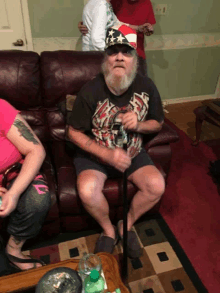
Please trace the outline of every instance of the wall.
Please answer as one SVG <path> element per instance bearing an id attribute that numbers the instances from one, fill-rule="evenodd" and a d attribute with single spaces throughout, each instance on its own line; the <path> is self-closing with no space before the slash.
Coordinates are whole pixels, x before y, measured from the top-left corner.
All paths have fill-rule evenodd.
<path id="1" fill-rule="evenodd" d="M 163 99 L 172 102 L 180 98 L 195 99 L 212 97 L 215 93 L 216 86 L 218 79 L 220 68 L 220 19 L 218 16 L 220 9 L 220 0 L 183 0 L 185 1 L 168 0 L 164 1 L 168 5 L 167 14 L 162 16 L 156 15 L 157 22 L 154 35 L 145 38 L 146 42 L 145 47 L 148 63 L 148 71 L 149 75 L 155 82 Z M 77 27 L 78 22 L 80 21 L 84 4 L 87 0 L 28 0 L 28 5 L 30 14 L 30 18 L 34 50 L 39 53 L 45 50 L 81 50 L 81 37 Z M 152 0 L 153 7 L 162 2 L 161 0 Z"/>

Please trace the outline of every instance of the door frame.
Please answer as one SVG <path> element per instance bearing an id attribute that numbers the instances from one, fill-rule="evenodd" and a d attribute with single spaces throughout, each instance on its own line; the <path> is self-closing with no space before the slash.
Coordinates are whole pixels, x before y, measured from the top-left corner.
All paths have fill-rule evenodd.
<path id="1" fill-rule="evenodd" d="M 20 0 L 22 13 L 23 19 L 24 31 L 26 40 L 25 41 L 27 46 L 27 50 L 32 51 L 33 51 L 33 45 L 31 29 L 29 14 L 28 4 L 27 0 Z"/>

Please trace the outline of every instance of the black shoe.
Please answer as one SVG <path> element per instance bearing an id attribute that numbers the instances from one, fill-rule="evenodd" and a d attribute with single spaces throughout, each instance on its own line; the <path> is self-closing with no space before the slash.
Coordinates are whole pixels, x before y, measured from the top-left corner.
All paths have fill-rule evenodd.
<path id="1" fill-rule="evenodd" d="M 137 258 L 139 258 L 143 253 L 143 249 L 141 246 L 136 233 L 133 231 L 127 231 L 127 249 L 128 257 L 132 259 Z M 120 220 L 117 225 L 118 233 L 122 241 L 124 236 L 120 235 L 119 229 L 121 225 L 122 222 L 123 224 L 123 220 Z"/>

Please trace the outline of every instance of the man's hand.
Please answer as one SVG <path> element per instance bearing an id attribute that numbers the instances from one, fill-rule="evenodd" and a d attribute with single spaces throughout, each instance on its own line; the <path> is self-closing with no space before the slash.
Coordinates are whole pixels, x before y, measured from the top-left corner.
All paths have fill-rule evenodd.
<path id="1" fill-rule="evenodd" d="M 146 23 L 143 29 L 143 33 L 147 36 L 149 36 L 153 34 L 154 32 L 153 24 L 152 26 L 150 23 Z"/>
<path id="2" fill-rule="evenodd" d="M 138 125 L 138 121 L 137 114 L 136 114 L 133 112 L 128 112 L 124 114 L 120 114 L 119 117 L 120 118 L 122 119 L 122 124 L 125 130 L 132 131 L 137 131 Z"/>
<path id="3" fill-rule="evenodd" d="M 78 24 L 78 28 L 82 35 L 86 35 L 88 33 L 88 29 L 85 25 L 84 26 L 82 21 L 81 20 Z"/>
<path id="4" fill-rule="evenodd" d="M 143 33 L 147 36 L 149 36 L 154 33 L 154 30 L 153 25 L 152 25 L 149 23 L 145 23 L 145 24 L 138 26 L 138 31 Z"/>
<path id="5" fill-rule="evenodd" d="M 131 164 L 131 159 L 128 153 L 122 149 L 117 147 L 117 148 L 108 150 L 108 154 L 106 158 L 105 157 L 105 162 L 112 166 L 118 170 L 122 172 L 124 172 Z"/>
<path id="6" fill-rule="evenodd" d="M 0 207 L 0 217 L 4 218 L 5 217 L 11 214 L 15 209 L 17 205 L 18 199 L 10 194 L 8 190 L 2 187 L 0 187 L 0 196 L 2 196 L 2 203 Z"/>

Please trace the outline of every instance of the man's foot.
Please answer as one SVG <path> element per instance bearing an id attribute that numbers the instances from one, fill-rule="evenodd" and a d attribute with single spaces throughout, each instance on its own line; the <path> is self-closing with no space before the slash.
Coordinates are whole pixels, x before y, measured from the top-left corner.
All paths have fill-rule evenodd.
<path id="1" fill-rule="evenodd" d="M 10 254 L 6 252 L 6 254 L 10 262 L 14 265 L 21 270 L 27 270 L 40 267 L 44 265 L 45 265 L 44 262 L 38 259 L 35 259 L 30 256 L 27 256 L 21 253 L 17 256 Z"/>
<path id="2" fill-rule="evenodd" d="M 118 241 L 118 235 L 117 230 L 115 226 L 113 226 L 115 231 L 115 237 L 113 238 L 104 234 L 105 233 L 101 233 L 96 243 L 96 247 L 95 248 L 94 253 L 102 252 L 106 252 L 112 254 L 114 250 L 114 248 Z"/>
<path id="3" fill-rule="evenodd" d="M 127 231 L 127 249 L 128 257 L 133 259 L 134 258 L 139 258 L 143 253 L 143 249 L 141 246 L 137 236 L 135 232 L 133 231 Z M 124 221 L 120 220 L 117 225 L 117 227 L 119 235 L 120 238 L 123 239 L 123 222 Z"/>

